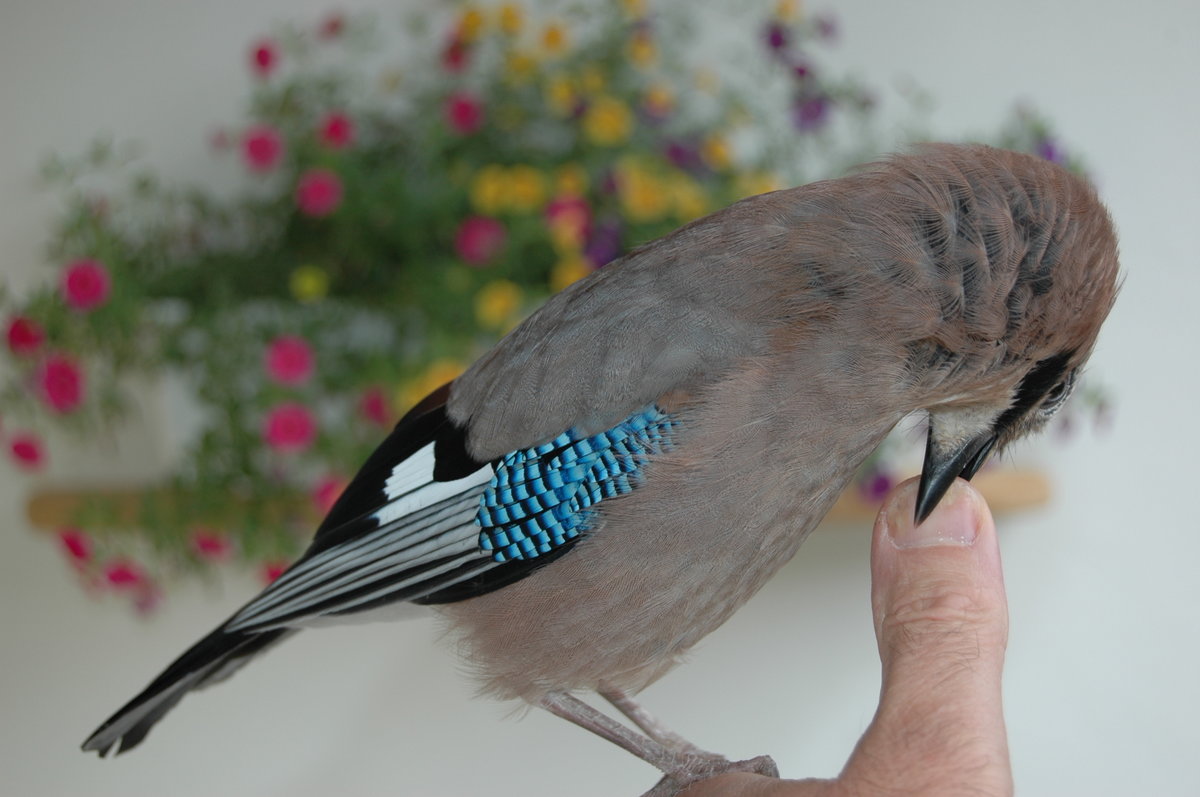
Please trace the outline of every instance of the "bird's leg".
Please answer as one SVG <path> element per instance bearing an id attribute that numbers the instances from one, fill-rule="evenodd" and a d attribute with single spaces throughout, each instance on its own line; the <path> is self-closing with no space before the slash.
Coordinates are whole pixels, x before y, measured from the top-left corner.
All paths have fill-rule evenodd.
<path id="1" fill-rule="evenodd" d="M 614 743 L 662 771 L 665 775 L 644 797 L 673 797 L 692 783 L 727 772 L 754 772 L 772 777 L 779 777 L 777 768 L 770 756 L 760 756 L 750 760 L 733 762 L 703 751 L 691 752 L 698 749 L 683 741 L 691 750 L 673 749 L 659 740 L 643 736 L 586 703 L 565 692 L 549 692 L 539 700 L 539 705 L 549 711 Z M 615 692 L 619 699 L 623 696 L 626 706 L 632 706 L 638 716 L 630 715 L 620 703 L 613 703 L 640 725 L 645 720 L 659 732 L 663 731 L 656 721 L 623 693 Z M 667 732 L 667 738 L 684 741 L 674 734 Z"/>
<path id="2" fill-rule="evenodd" d="M 686 754 L 722 760 L 726 760 L 723 756 L 703 750 L 663 725 L 661 721 L 644 708 L 628 693 L 618 688 L 606 686 L 596 691 L 650 737 L 669 749 Z"/>
<path id="3" fill-rule="evenodd" d="M 539 700 L 539 705 L 552 713 L 596 734 L 617 745 L 666 773 L 679 769 L 682 763 L 681 757 L 658 741 L 639 734 L 590 705 L 568 693 L 555 691 L 547 693 Z"/>

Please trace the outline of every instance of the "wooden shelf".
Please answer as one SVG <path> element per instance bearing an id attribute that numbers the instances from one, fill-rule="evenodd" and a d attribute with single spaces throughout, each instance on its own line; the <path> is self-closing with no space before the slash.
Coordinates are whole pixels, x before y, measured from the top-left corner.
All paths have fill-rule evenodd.
<path id="1" fill-rule="evenodd" d="M 138 516 L 138 508 L 147 495 L 156 495 L 164 501 L 171 501 L 166 492 L 133 488 L 91 488 L 87 489 L 45 489 L 34 492 L 27 504 L 28 518 L 35 528 L 50 531 L 72 524 L 85 504 L 94 499 L 105 499 L 117 523 L 132 524 Z M 1038 471 L 997 468 L 979 473 L 972 481 L 987 499 L 993 511 L 997 514 L 1033 508 L 1047 503 L 1051 493 L 1049 479 Z M 841 496 L 825 519 L 825 523 L 870 524 L 873 520 L 879 506 L 863 498 L 853 487 Z M 307 499 L 300 498 L 295 505 L 268 507 L 267 511 L 282 518 L 297 512 L 311 514 L 311 505 Z M 314 528 L 319 519 L 312 513 Z"/>

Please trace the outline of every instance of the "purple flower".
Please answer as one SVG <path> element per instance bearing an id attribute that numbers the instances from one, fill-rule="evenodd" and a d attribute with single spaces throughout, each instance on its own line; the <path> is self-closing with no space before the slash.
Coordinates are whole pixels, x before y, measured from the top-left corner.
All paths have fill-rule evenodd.
<path id="1" fill-rule="evenodd" d="M 838 31 L 837 25 L 835 20 L 832 16 L 826 15 L 821 15 L 816 17 L 815 22 L 815 27 L 818 37 L 827 41 L 836 38 Z"/>
<path id="2" fill-rule="evenodd" d="M 878 470 L 872 470 L 863 477 L 859 484 L 860 493 L 865 500 L 872 503 L 879 503 L 893 486 L 893 479 L 887 474 Z"/>
<path id="3" fill-rule="evenodd" d="M 597 268 L 603 266 L 622 253 L 620 222 L 615 219 L 608 218 L 596 224 L 584 248 L 584 256 Z"/>
<path id="4" fill-rule="evenodd" d="M 1036 153 L 1041 157 L 1053 163 L 1062 164 L 1065 160 L 1064 154 L 1055 141 L 1048 137 L 1043 137 L 1038 142 L 1036 149 Z"/>
<path id="5" fill-rule="evenodd" d="M 777 54 L 779 54 L 786 50 L 789 44 L 789 31 L 784 25 L 777 21 L 773 21 L 768 24 L 765 31 L 764 36 L 765 41 L 769 49 Z"/>
<path id="6" fill-rule="evenodd" d="M 664 148 L 664 156 L 675 167 L 682 170 L 692 172 L 699 170 L 704 166 L 696 146 L 679 140 L 670 140 Z"/>
<path id="7" fill-rule="evenodd" d="M 827 120 L 829 110 L 831 103 L 830 99 L 825 94 L 818 93 L 798 96 L 793 109 L 793 122 L 796 128 L 802 132 L 810 132 L 822 127 Z"/>

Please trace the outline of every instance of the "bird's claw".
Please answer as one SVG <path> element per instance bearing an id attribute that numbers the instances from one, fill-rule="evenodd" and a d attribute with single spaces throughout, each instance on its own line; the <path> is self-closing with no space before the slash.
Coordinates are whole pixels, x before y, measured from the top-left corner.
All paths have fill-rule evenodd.
<path id="1" fill-rule="evenodd" d="M 641 797 L 674 797 L 693 784 L 719 775 L 736 772 L 747 772 L 774 778 L 779 778 L 778 767 L 770 756 L 764 755 L 750 759 L 732 762 L 720 757 L 712 756 L 689 756 L 685 759 L 681 768 L 666 775 L 650 790 Z"/>

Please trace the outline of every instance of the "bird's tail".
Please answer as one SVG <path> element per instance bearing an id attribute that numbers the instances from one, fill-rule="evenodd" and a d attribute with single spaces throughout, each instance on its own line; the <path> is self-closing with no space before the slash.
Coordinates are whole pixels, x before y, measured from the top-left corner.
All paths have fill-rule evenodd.
<path id="1" fill-rule="evenodd" d="M 181 655 L 148 686 L 100 726 L 82 745 L 83 751 L 96 751 L 103 757 L 116 745 L 119 754 L 138 745 L 154 725 L 190 691 L 225 679 L 252 658 L 294 631 L 286 628 L 244 632 L 228 632 L 222 626 L 202 639 Z"/>

